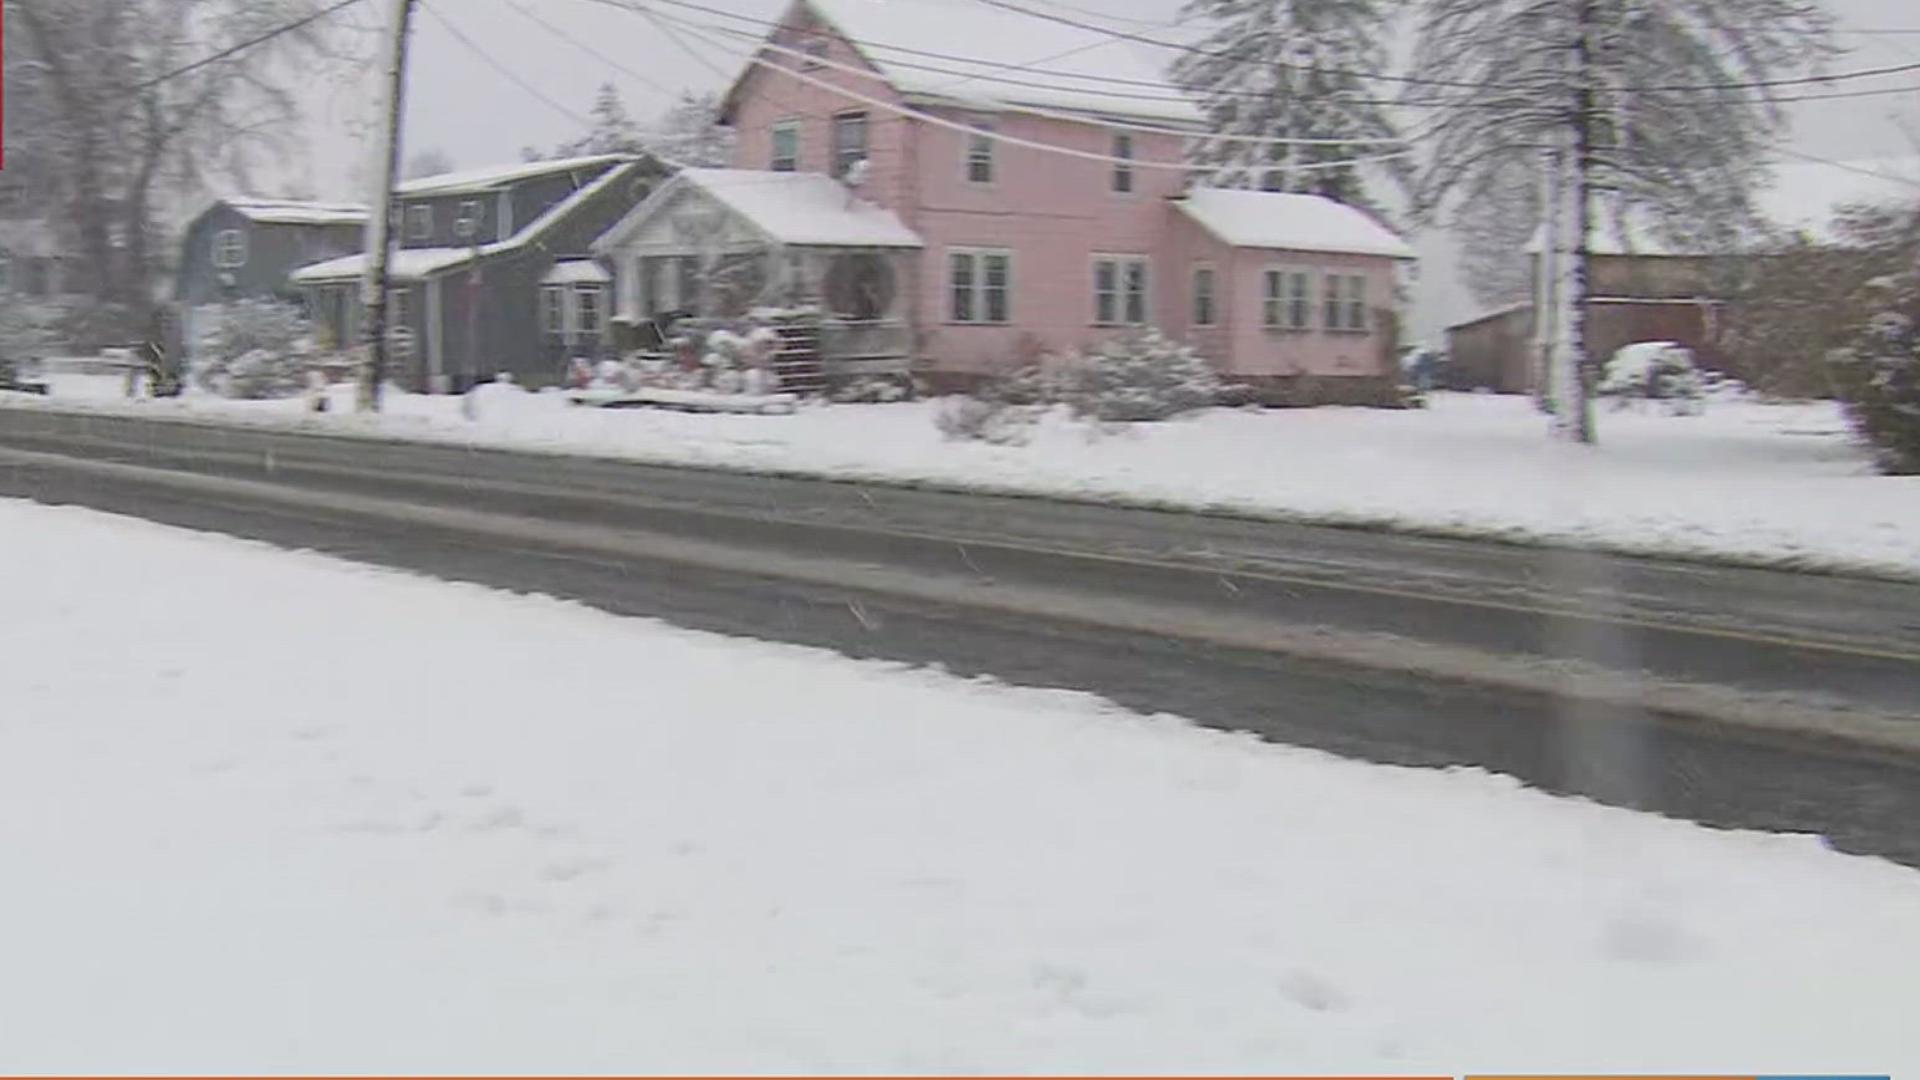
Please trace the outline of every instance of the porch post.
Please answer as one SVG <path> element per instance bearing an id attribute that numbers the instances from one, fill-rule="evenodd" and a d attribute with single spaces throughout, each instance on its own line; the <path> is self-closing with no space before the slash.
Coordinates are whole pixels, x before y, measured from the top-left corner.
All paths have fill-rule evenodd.
<path id="1" fill-rule="evenodd" d="M 445 373 L 443 350 L 444 346 L 443 317 L 442 279 L 437 277 L 428 280 L 426 287 L 425 323 L 423 330 L 426 339 L 427 387 L 428 392 L 437 394 L 446 393 L 450 388 L 450 383 Z"/>

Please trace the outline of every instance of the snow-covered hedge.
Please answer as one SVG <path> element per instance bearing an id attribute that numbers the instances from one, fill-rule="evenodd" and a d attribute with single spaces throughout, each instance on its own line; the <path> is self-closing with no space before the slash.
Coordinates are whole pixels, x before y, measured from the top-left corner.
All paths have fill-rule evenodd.
<path id="1" fill-rule="evenodd" d="M 1157 421 L 1218 403 L 1225 388 L 1214 369 L 1191 348 L 1151 328 L 1108 341 L 1064 365 L 1059 376 L 1060 397 L 1080 417 L 1105 422 Z"/>
<path id="2" fill-rule="evenodd" d="M 1874 447 L 1877 463 L 1884 472 L 1903 475 L 1920 474 L 1920 273 L 1908 272 L 1876 280 L 1870 287 L 1882 302 L 1856 334 L 1850 346 L 1833 356 L 1849 418 L 1860 435 Z"/>
<path id="3" fill-rule="evenodd" d="M 193 378 L 203 389 L 229 397 L 247 399 L 290 397 L 299 393 L 306 387 L 307 373 L 315 357 L 307 323 L 297 307 L 263 299 L 243 299 L 222 306 L 210 314 L 206 330 L 196 344 Z"/>

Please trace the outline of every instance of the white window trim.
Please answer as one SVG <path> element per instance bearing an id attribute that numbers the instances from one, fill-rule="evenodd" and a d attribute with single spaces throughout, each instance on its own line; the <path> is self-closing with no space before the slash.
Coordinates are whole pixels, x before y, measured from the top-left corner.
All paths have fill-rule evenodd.
<path id="1" fill-rule="evenodd" d="M 406 212 L 406 231 L 408 239 L 416 241 L 432 239 L 434 230 L 434 211 L 431 204 L 408 206 Z M 424 222 L 424 230 L 419 226 Z"/>
<path id="2" fill-rule="evenodd" d="M 1262 268 L 1260 283 L 1261 311 L 1261 325 L 1266 331 L 1292 333 L 1309 332 L 1316 329 L 1316 306 L 1323 298 L 1314 286 L 1319 275 L 1313 269 L 1294 264 L 1270 264 Z M 1306 286 L 1304 301 L 1305 321 L 1296 325 L 1287 317 L 1292 309 L 1292 301 L 1287 289 L 1289 278 L 1296 274 L 1303 275 Z M 1280 322 L 1269 322 L 1266 318 L 1266 288 L 1267 274 L 1278 273 L 1282 275 L 1282 287 L 1279 299 L 1281 318 Z"/>
<path id="3" fill-rule="evenodd" d="M 1013 324 L 1014 282 L 1015 275 L 1014 254 L 1010 249 L 993 247 L 956 246 L 946 249 L 944 262 L 945 270 L 945 288 L 942 295 L 946 323 L 958 326 L 1005 326 Z M 987 317 L 987 293 L 985 260 L 986 256 L 999 256 L 1005 259 L 1007 267 L 1003 319 L 990 321 Z M 953 270 L 954 256 L 966 256 L 973 260 L 973 274 L 970 293 L 973 318 L 966 320 L 955 319 L 952 304 L 955 286 Z"/>
<path id="4" fill-rule="evenodd" d="M 459 205 L 459 210 L 455 222 L 454 231 L 456 239 L 477 240 L 484 221 L 484 212 L 480 200 L 464 200 Z"/>
<path id="5" fill-rule="evenodd" d="M 999 180 L 999 157 L 997 140 L 991 137 L 996 128 L 992 121 L 978 120 L 968 125 L 976 130 L 963 134 L 961 140 L 961 177 L 970 188 L 991 188 L 997 185 Z M 972 174 L 974 140 L 980 136 L 976 133 L 984 133 L 990 136 L 985 139 L 988 178 L 984 180 L 975 179 Z"/>
<path id="6" fill-rule="evenodd" d="M 571 339 L 590 332 L 596 339 L 603 339 L 612 318 L 608 305 L 609 290 L 603 282 L 577 282 L 569 284 L 544 284 L 540 286 L 539 319 L 541 333 L 547 337 Z M 597 297 L 596 309 L 598 325 L 591 331 L 582 330 L 582 295 L 590 293 Z M 558 322 L 553 320 L 549 302 L 556 294 L 559 298 Z"/>
<path id="7" fill-rule="evenodd" d="M 563 285 L 542 285 L 539 298 L 541 331 L 544 336 L 559 338 L 569 335 L 569 320 L 568 304 L 566 295 L 567 287 Z M 549 302 L 555 296 L 559 297 L 557 313 Z"/>
<path id="8" fill-rule="evenodd" d="M 1112 253 L 1096 252 L 1090 257 L 1089 270 L 1090 298 L 1092 302 L 1091 325 L 1110 328 L 1149 326 L 1153 324 L 1153 273 L 1150 256 L 1136 253 Z M 1099 314 L 1098 268 L 1101 262 L 1113 262 L 1115 266 L 1114 289 L 1114 321 L 1101 321 Z M 1126 313 L 1127 282 L 1127 269 L 1130 264 L 1139 264 L 1142 269 L 1142 318 L 1138 321 L 1129 320 Z"/>
<path id="9" fill-rule="evenodd" d="M 248 238 L 244 230 L 236 228 L 221 229 L 215 233 L 213 241 L 212 260 L 214 267 L 221 269 L 236 269 L 245 266 L 250 255 Z M 232 245 L 238 252 L 237 257 L 229 257 L 227 253 L 229 238 L 233 241 Z"/>
<path id="10" fill-rule="evenodd" d="M 589 333 L 598 338 L 605 334 L 608 322 L 607 311 L 607 291 L 603 285 L 595 283 L 575 283 L 569 291 L 567 301 L 570 317 L 569 333 L 576 336 Z M 595 307 L 597 324 L 590 332 L 584 328 L 581 313 L 583 308 L 582 297 L 590 293 L 596 297 Z"/>
<path id="11" fill-rule="evenodd" d="M 1221 324 L 1220 295 L 1220 275 L 1212 262 L 1200 262 L 1192 265 L 1189 277 L 1189 318 L 1192 326 L 1199 328 L 1215 328 Z M 1198 317 L 1199 284 L 1200 276 L 1203 272 L 1207 274 L 1211 283 L 1209 294 L 1209 319 L 1203 323 Z"/>
<path id="12" fill-rule="evenodd" d="M 769 127 L 768 164 L 769 171 L 801 172 L 803 157 L 802 127 L 799 118 L 787 118 L 775 122 Z M 777 141 L 780 133 L 790 130 L 793 136 L 793 151 L 791 167 L 785 170 L 777 168 Z"/>

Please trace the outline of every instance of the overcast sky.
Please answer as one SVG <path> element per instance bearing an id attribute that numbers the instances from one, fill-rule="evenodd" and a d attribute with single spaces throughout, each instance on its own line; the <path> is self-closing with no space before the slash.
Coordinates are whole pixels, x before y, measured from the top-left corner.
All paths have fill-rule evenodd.
<path id="1" fill-rule="evenodd" d="M 692 54 L 639 15 L 592 0 L 422 0 L 413 40 L 404 141 L 408 152 L 438 149 L 459 169 L 516 161 L 522 145 L 548 146 L 579 134 L 580 124 L 540 97 L 584 116 L 600 83 L 612 80 L 636 117 L 650 117 L 666 105 L 670 90 L 722 88 L 742 63 L 737 56 L 694 42 Z M 1913 138 L 1920 137 L 1920 94 L 1794 104 L 1790 147 L 1822 157 L 1852 159 L 1914 153 Z M 369 70 L 364 78 L 348 78 L 320 95 L 310 119 L 315 129 L 310 160 L 287 163 L 317 196 L 365 199 L 358 177 L 368 156 L 360 136 L 367 128 L 377 81 Z M 1423 275 L 1414 320 L 1423 337 L 1470 313 L 1472 305 L 1450 271 L 1450 247 L 1442 237 L 1422 237 Z M 1842 33 L 1835 40 L 1851 51 L 1834 61 L 1832 71 L 1920 63 L 1920 35 Z M 1826 0 L 1843 31 L 1920 28 L 1920 4 L 1913 0 Z M 1132 19 L 1172 21 L 1180 0 L 1071 0 L 1074 5 Z M 710 6 L 761 19 L 775 17 L 787 0 L 703 0 Z M 1918 73 L 1845 84 L 1846 89 L 1920 85 Z M 512 79 L 457 39 L 453 28 L 512 75 Z M 665 8 L 697 22 L 724 22 L 716 17 Z M 514 77 L 538 90 L 539 96 L 514 83 Z M 390 0 L 375 0 L 382 15 Z M 967 0 L 951 0 L 963 11 Z"/>

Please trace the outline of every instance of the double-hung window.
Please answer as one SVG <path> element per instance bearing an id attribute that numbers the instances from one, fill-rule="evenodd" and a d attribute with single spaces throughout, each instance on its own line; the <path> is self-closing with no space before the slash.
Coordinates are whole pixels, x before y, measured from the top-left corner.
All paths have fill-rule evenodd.
<path id="1" fill-rule="evenodd" d="M 868 157 L 868 114 L 863 111 L 837 114 L 833 118 L 833 174 L 836 178 L 845 177 L 854 164 Z"/>
<path id="2" fill-rule="evenodd" d="M 1149 282 L 1148 259 L 1140 256 L 1103 256 L 1095 256 L 1093 267 L 1094 295 L 1094 321 L 1096 325 L 1144 325 L 1148 320 L 1149 308 L 1147 294 Z"/>
<path id="3" fill-rule="evenodd" d="M 216 267 L 227 269 L 237 268 L 245 265 L 248 256 L 246 235 L 241 229 L 224 229 L 215 234 L 213 253 L 213 262 Z"/>
<path id="4" fill-rule="evenodd" d="M 989 124 L 976 124 L 977 130 L 966 135 L 967 149 L 965 167 L 967 180 L 973 183 L 984 184 L 993 183 L 995 170 L 993 130 Z"/>
<path id="5" fill-rule="evenodd" d="M 407 208 L 408 238 L 414 241 L 431 240 L 434 232 L 434 213 L 432 205 L 418 205 Z"/>
<path id="6" fill-rule="evenodd" d="M 1118 159 L 1113 163 L 1110 182 L 1112 191 L 1122 193 L 1131 193 L 1134 189 L 1134 169 L 1132 165 L 1123 162 L 1131 162 L 1134 157 L 1134 140 L 1132 134 L 1116 133 L 1112 136 L 1110 157 Z"/>
<path id="7" fill-rule="evenodd" d="M 771 129 L 770 170 L 778 172 L 793 172 L 798 170 L 800 158 L 800 134 L 798 120 L 789 120 L 774 124 Z"/>
<path id="8" fill-rule="evenodd" d="M 957 323 L 1005 324 L 1010 321 L 1011 254 L 1003 250 L 979 249 L 951 249 L 949 253 L 949 286 L 950 300 L 949 321 Z"/>
<path id="9" fill-rule="evenodd" d="M 566 287 L 558 285 L 549 285 L 542 288 L 541 305 L 541 321 L 543 330 L 548 334 L 554 336 L 564 336 L 567 331 L 566 304 Z"/>
<path id="10" fill-rule="evenodd" d="M 1271 329 L 1303 330 L 1311 327 L 1310 277 L 1306 272 L 1286 269 L 1267 269 L 1263 275 L 1263 324 Z"/>
<path id="11" fill-rule="evenodd" d="M 1367 281 L 1364 275 L 1327 274 L 1325 278 L 1324 323 L 1326 329 L 1363 332 L 1368 329 L 1366 292 Z"/>
<path id="12" fill-rule="evenodd" d="M 1195 267 L 1193 274 L 1192 299 L 1192 324 L 1197 327 L 1206 327 L 1215 325 L 1217 320 L 1215 288 L 1215 272 L 1212 267 Z"/>

